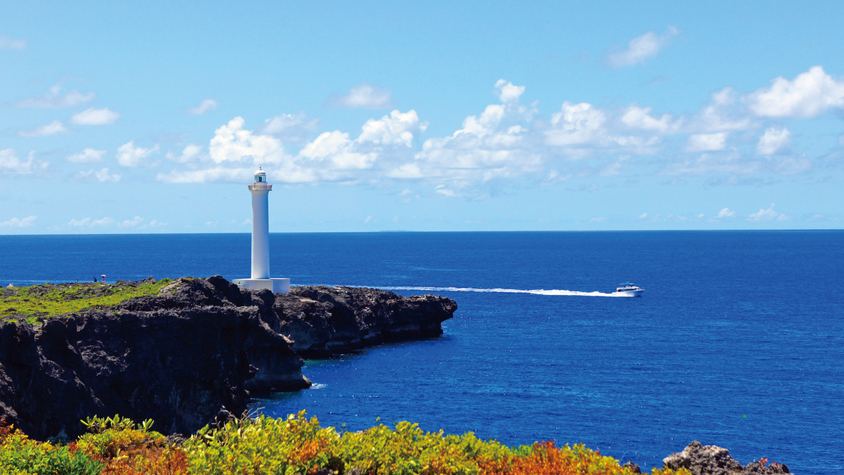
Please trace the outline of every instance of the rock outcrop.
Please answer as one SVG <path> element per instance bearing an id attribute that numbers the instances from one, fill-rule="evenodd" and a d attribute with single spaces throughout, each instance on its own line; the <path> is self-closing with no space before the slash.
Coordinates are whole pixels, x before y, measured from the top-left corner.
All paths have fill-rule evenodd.
<path id="1" fill-rule="evenodd" d="M 664 468 L 673 469 L 686 468 L 694 475 L 763 475 L 789 473 L 789 469 L 785 464 L 769 463 L 765 460 L 758 460 L 743 466 L 729 455 L 729 449 L 713 446 L 703 446 L 699 441 L 692 441 L 682 452 L 672 454 L 663 460 Z"/>
<path id="2" fill-rule="evenodd" d="M 293 339 L 293 349 L 305 357 L 325 357 L 335 353 L 349 352 L 372 344 L 402 339 L 431 337 L 442 334 L 441 322 L 451 317 L 456 308 L 454 301 L 430 295 L 422 296 L 401 297 L 391 292 L 369 288 L 309 286 L 291 288 L 289 295 L 279 295 L 274 306 L 276 313 L 284 316 L 277 331 Z"/>
<path id="3" fill-rule="evenodd" d="M 206 279 L 179 279 L 160 290 L 159 295 L 130 299 L 113 307 L 48 318 L 40 327 L 17 321 L 0 324 L 0 415 L 37 440 L 59 435 L 76 436 L 84 430 L 79 420 L 92 415 L 108 416 L 118 414 L 138 420 L 153 418 L 159 431 L 192 433 L 222 413 L 243 414 L 251 391 L 294 390 L 308 387 L 310 383 L 302 374 L 303 357 L 322 357 L 393 339 L 425 337 L 442 333 L 440 323 L 453 315 L 457 305 L 450 299 L 430 296 L 405 298 L 389 292 L 362 288 L 294 287 L 289 294 L 244 291 L 217 275 Z"/>

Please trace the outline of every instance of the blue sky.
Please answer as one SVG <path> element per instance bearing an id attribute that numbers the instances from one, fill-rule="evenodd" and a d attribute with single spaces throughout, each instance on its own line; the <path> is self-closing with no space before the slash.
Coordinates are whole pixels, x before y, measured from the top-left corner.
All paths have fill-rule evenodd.
<path id="1" fill-rule="evenodd" d="M 431 2 L 397 5 L 393 2 L 205 2 L 200 6 L 186 2 L 100 3 L 27 1 L 5 6 L 0 28 L 0 234 L 249 232 L 251 215 L 248 183 L 259 164 L 275 186 L 269 198 L 272 232 L 678 229 L 820 229 L 844 227 L 844 35 L 842 2 L 573 2 Z"/>

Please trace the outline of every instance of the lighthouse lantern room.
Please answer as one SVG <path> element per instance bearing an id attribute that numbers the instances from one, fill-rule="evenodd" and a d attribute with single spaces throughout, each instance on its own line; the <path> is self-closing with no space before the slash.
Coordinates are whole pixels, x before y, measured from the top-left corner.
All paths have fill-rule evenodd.
<path id="1" fill-rule="evenodd" d="M 266 173 L 259 167 L 254 176 L 254 182 L 248 186 L 252 196 L 252 242 L 251 265 L 251 278 L 235 279 L 233 282 L 243 288 L 253 290 L 268 289 L 275 293 L 289 293 L 290 278 L 270 278 L 268 207 L 268 196 L 273 186 L 267 183 Z"/>

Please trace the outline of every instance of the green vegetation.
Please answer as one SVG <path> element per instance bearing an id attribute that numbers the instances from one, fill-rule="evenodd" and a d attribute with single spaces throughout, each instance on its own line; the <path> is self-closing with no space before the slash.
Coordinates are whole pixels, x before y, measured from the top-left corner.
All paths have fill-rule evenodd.
<path id="1" fill-rule="evenodd" d="M 83 422 L 91 431 L 68 445 L 56 446 L 27 439 L 25 435 L 0 422 L 0 473 L 53 474 L 240 474 L 348 474 L 354 469 L 365 475 L 459 475 L 543 475 L 627 475 L 633 472 L 620 466 L 616 460 L 579 445 L 558 448 L 550 441 L 512 449 L 497 442 L 480 440 L 470 433 L 459 436 L 424 432 L 415 424 L 400 421 L 391 428 L 382 424 L 361 432 L 338 432 L 333 427 L 321 428 L 316 418 L 307 419 L 304 411 L 283 420 L 262 416 L 231 421 L 219 429 L 204 427 L 179 447 L 167 444 L 161 434 L 151 431 L 152 421 L 137 424 L 125 418 L 90 418 Z M 685 468 L 677 471 L 654 469 L 652 475 L 691 475 Z"/>
<path id="2" fill-rule="evenodd" d="M 0 289 L 0 319 L 8 321 L 16 317 L 25 317 L 26 323 L 37 324 L 42 318 L 76 312 L 86 309 L 102 309 L 109 308 L 132 298 L 157 294 L 163 287 L 172 282 L 170 278 L 155 282 L 119 282 L 115 284 L 84 283 L 76 284 L 47 284 L 25 287 Z"/>

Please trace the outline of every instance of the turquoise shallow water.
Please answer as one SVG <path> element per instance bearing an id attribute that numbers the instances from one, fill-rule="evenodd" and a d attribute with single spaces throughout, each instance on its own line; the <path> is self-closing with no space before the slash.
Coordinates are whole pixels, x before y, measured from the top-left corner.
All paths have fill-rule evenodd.
<path id="1" fill-rule="evenodd" d="M 405 294 L 433 293 L 454 298 L 460 307 L 441 338 L 382 346 L 327 361 L 308 361 L 304 373 L 316 383 L 312 389 L 256 401 L 253 407 L 273 416 L 306 409 L 326 424 L 358 430 L 382 421 L 412 420 L 428 431 L 468 432 L 514 445 L 552 439 L 560 444 L 582 442 L 604 454 L 650 467 L 694 440 L 727 447 L 742 464 L 762 456 L 785 463 L 798 474 L 843 473 L 844 465 L 844 294 L 837 288 L 844 266 L 844 231 L 774 232 L 447 233 L 271 234 L 273 276 L 291 278 L 293 285 L 317 284 L 374 286 Z M 6 236 L 0 236 L 0 285 L 88 280 L 105 273 L 108 280 L 221 274 L 227 278 L 244 277 L 249 270 L 249 235 Z M 611 292 L 617 283 L 630 280 L 647 289 L 643 298 L 607 298 L 576 293 Z"/>

